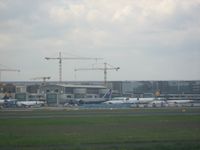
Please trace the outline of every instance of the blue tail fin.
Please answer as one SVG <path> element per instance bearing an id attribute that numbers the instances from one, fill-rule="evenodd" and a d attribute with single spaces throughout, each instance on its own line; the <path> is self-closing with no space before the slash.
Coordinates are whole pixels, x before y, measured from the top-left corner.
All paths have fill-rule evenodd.
<path id="1" fill-rule="evenodd" d="M 110 88 L 105 94 L 103 97 L 103 98 L 107 99 L 111 99 L 112 95 L 112 90 Z"/>

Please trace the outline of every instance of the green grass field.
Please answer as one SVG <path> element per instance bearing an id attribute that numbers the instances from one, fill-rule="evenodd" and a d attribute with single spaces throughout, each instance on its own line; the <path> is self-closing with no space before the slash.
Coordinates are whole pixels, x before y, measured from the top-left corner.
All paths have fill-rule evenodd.
<path id="1" fill-rule="evenodd" d="M 144 109 L 144 110 L 99 110 L 53 111 L 0 111 L 0 149 L 28 149 L 32 150 L 39 149 L 73 149 L 77 150 L 81 149 L 92 150 L 100 149 L 119 150 L 130 150 L 135 149 L 142 150 L 146 149 L 155 150 L 200 150 L 200 114 L 180 113 L 176 113 L 181 111 L 179 110 L 169 110 L 165 109 L 161 110 L 149 110 Z M 169 111 L 171 113 L 161 113 Z M 140 111 L 142 114 L 136 114 Z M 200 110 L 195 110 L 193 111 L 197 112 Z"/>

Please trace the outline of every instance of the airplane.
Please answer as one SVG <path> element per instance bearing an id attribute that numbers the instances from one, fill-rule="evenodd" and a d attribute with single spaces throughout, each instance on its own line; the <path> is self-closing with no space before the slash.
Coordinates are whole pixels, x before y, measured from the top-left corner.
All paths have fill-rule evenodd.
<path id="1" fill-rule="evenodd" d="M 105 104 L 126 104 L 135 102 L 135 100 L 131 98 L 127 97 L 117 97 L 113 98 L 110 100 L 103 102 Z"/>
<path id="2" fill-rule="evenodd" d="M 155 98 L 136 98 L 122 97 L 118 97 L 114 98 L 111 100 L 104 102 L 104 104 L 146 104 L 155 100 Z"/>
<path id="3" fill-rule="evenodd" d="M 39 107 L 44 106 L 45 102 L 43 101 L 17 101 L 16 105 L 18 106 L 16 107 Z"/>
<path id="4" fill-rule="evenodd" d="M 110 100 L 112 96 L 112 91 L 110 88 L 104 95 L 102 98 L 87 98 L 75 99 L 75 101 L 79 104 L 96 104 L 104 102 Z"/>
<path id="5" fill-rule="evenodd" d="M 149 106 L 152 107 L 167 107 L 168 105 L 167 101 L 163 99 L 155 99 L 155 100 L 147 104 L 148 108 Z"/>
<path id="6" fill-rule="evenodd" d="M 0 99 L 0 106 L 5 107 L 15 107 L 16 105 L 17 99 L 13 99 L 9 98 L 10 99 Z"/>
<path id="7" fill-rule="evenodd" d="M 173 106 L 177 106 L 181 105 L 190 104 L 192 106 L 194 101 L 192 100 L 187 99 L 183 100 L 177 99 L 173 99 L 175 100 L 167 100 L 165 101 L 169 104 L 167 105 Z"/>
<path id="8" fill-rule="evenodd" d="M 156 100 L 154 97 L 150 97 L 152 98 L 137 98 L 138 102 L 137 100 L 136 104 L 147 104 Z"/>
<path id="9" fill-rule="evenodd" d="M 4 99 L 0 99 L 0 105 L 3 105 L 5 101 Z"/>
<path id="10" fill-rule="evenodd" d="M 193 102 L 195 101 L 191 100 L 185 100 L 175 99 L 171 100 L 167 99 L 154 99 L 156 100 L 151 102 L 147 105 L 149 105 L 153 107 L 159 107 L 174 106 L 178 106 L 182 105 L 182 106 L 184 105 L 193 106 Z"/>

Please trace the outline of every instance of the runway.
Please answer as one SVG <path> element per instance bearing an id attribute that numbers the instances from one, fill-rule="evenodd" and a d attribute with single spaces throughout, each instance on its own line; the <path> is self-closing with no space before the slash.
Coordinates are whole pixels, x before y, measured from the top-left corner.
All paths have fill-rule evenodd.
<path id="1" fill-rule="evenodd" d="M 32 118 L 53 118 L 82 117 L 89 117 L 94 116 L 98 117 L 107 116 L 135 116 L 156 116 L 177 115 L 200 115 L 200 108 L 149 108 L 144 108 L 124 109 L 71 109 L 55 107 L 46 107 L 45 109 L 31 108 L 22 108 L 8 109 L 4 109 L 0 111 L 0 119 L 6 119 L 11 118 L 15 119 Z"/>

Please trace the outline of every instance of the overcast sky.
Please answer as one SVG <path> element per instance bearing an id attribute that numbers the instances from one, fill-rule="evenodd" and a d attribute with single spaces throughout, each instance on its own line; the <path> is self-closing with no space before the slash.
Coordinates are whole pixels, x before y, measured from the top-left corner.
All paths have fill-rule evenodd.
<path id="1" fill-rule="evenodd" d="M 0 69 L 20 69 L 20 73 L 16 72 L 2 72 L 1 81 L 30 81 L 31 78 L 43 76 L 50 76 L 52 80 L 59 80 L 59 71 L 58 60 L 45 60 L 44 57 L 58 57 L 58 53 L 62 52 L 63 57 L 99 57 L 104 59 L 97 62 L 90 60 L 63 60 L 63 80 L 69 81 L 80 80 L 96 80 L 103 81 L 103 71 L 82 71 L 74 72 L 74 68 L 91 68 L 92 66 L 99 67 L 103 67 L 102 63 L 106 62 L 116 67 L 120 67 L 120 71 L 108 70 L 108 80 L 200 80 L 200 0 L 0 0 Z"/>

